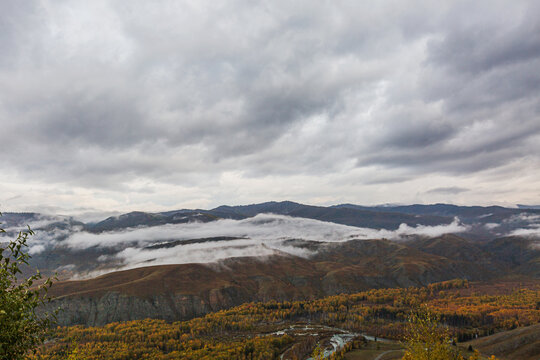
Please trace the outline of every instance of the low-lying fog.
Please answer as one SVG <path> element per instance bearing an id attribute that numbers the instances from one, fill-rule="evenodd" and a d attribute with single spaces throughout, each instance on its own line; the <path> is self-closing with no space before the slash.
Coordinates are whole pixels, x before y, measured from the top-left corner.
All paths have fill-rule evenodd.
<path id="1" fill-rule="evenodd" d="M 114 255 L 125 264 L 124 269 L 143 265 L 176 264 L 197 262 L 202 263 L 214 262 L 222 259 L 243 256 L 266 256 L 281 252 L 296 256 L 307 257 L 312 254 L 310 250 L 288 244 L 285 240 L 294 239 L 301 239 L 320 242 L 340 242 L 355 239 L 390 238 L 397 239 L 402 236 L 414 234 L 436 236 L 450 232 L 461 232 L 467 229 L 456 220 L 448 225 L 429 227 L 425 226 L 411 227 L 403 224 L 399 229 L 394 231 L 359 228 L 315 220 L 270 214 L 261 214 L 244 220 L 220 220 L 209 223 L 172 224 L 148 228 L 129 229 L 125 231 L 99 234 L 92 234 L 84 232 L 73 233 L 65 242 L 72 248 L 87 248 L 91 246 L 110 246 L 129 245 Z M 145 248 L 148 244 L 159 243 L 169 240 L 183 240 L 218 237 L 221 236 L 240 238 L 224 241 L 209 241 L 185 244 L 179 243 L 174 247 L 151 249 Z"/>
<path id="2" fill-rule="evenodd" d="M 179 224 L 168 224 L 159 226 L 130 228 L 117 231 L 98 233 L 90 233 L 77 226 L 37 230 L 37 235 L 30 239 L 30 253 L 35 257 L 50 257 L 67 251 L 74 256 L 63 256 L 64 262 L 81 253 L 76 264 L 61 263 L 61 268 L 79 270 L 83 262 L 85 269 L 117 270 L 152 265 L 194 263 L 209 263 L 232 257 L 253 256 L 261 257 L 281 253 L 308 258 L 314 251 L 286 241 L 292 239 L 301 239 L 323 243 L 340 242 L 355 239 L 375 239 L 379 238 L 398 239 L 410 235 L 438 236 L 447 233 L 459 233 L 467 230 L 466 226 L 461 224 L 458 219 L 447 225 L 413 227 L 403 224 L 396 230 L 380 230 L 347 226 L 329 222 L 271 214 L 260 214 L 251 218 L 240 220 L 224 219 L 206 223 L 194 222 Z M 211 239 L 217 237 L 226 237 L 232 239 Z M 38 224 L 45 226 L 45 219 Z M 203 239 L 198 242 L 192 239 Z"/>
<path id="3" fill-rule="evenodd" d="M 403 224 L 396 231 L 354 227 L 310 219 L 271 214 L 260 214 L 250 218 L 241 220 L 224 219 L 206 223 L 195 222 L 179 224 L 169 224 L 160 226 L 140 228 L 132 228 L 121 231 L 96 234 L 85 232 L 75 232 L 66 239 L 65 243 L 72 248 L 87 248 L 95 246 L 103 246 L 108 247 L 128 243 L 136 243 L 142 245 L 159 241 L 175 239 L 192 239 L 222 236 L 248 238 L 265 242 L 287 239 L 304 239 L 323 242 L 337 242 L 353 239 L 388 238 L 397 239 L 403 236 L 415 234 L 430 236 L 436 236 L 446 233 L 464 232 L 467 228 L 459 223 L 457 219 L 451 224 L 436 226 L 421 226 L 413 227 Z"/>
<path id="4" fill-rule="evenodd" d="M 260 214 L 251 218 L 240 220 L 223 219 L 206 223 L 196 222 L 145 227 L 129 228 L 111 232 L 95 233 L 85 232 L 81 226 L 69 226 L 69 218 L 36 219 L 34 225 L 46 226 L 48 222 L 60 221 L 66 225 L 40 229 L 29 241 L 31 253 L 43 267 L 45 259 L 57 259 L 55 265 L 57 269 L 73 269 L 71 276 L 80 276 L 95 275 L 99 272 L 153 265 L 192 263 L 209 263 L 232 257 L 254 256 L 261 257 L 281 253 L 302 257 L 313 255 L 316 247 L 305 247 L 287 240 L 299 239 L 321 243 L 341 242 L 356 239 L 385 239 L 399 240 L 411 235 L 434 237 L 449 233 L 458 233 L 467 231 L 470 227 L 461 223 L 457 218 L 451 223 L 446 225 L 428 226 L 419 225 L 414 227 L 403 224 L 396 230 L 361 228 L 310 219 L 271 214 Z M 528 228 L 513 230 L 513 234 L 518 235 L 539 234 L 540 227 L 535 225 L 537 219 L 533 218 Z"/>

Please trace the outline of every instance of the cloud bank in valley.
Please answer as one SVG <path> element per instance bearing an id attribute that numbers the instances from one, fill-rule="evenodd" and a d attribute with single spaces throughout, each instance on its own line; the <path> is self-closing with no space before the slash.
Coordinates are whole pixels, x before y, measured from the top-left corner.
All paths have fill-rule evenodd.
<path id="1" fill-rule="evenodd" d="M 540 224 L 537 224 L 532 227 L 528 228 L 514 230 L 508 235 L 515 236 L 519 236 L 536 237 L 540 237 Z"/>
<path id="2" fill-rule="evenodd" d="M 120 231 L 95 234 L 80 231 L 72 234 L 62 242 L 62 246 L 67 246 L 76 251 L 91 248 L 97 246 L 118 249 L 117 254 L 104 257 L 100 260 L 107 261 L 113 259 L 120 260 L 123 268 L 153 265 L 192 263 L 196 262 L 207 263 L 233 257 L 246 256 L 262 257 L 277 254 L 287 254 L 295 256 L 307 257 L 313 254 L 313 250 L 295 246 L 285 241 L 291 239 L 300 239 L 322 243 L 341 242 L 356 239 L 360 240 L 385 238 L 397 240 L 409 235 L 438 236 L 447 233 L 456 233 L 466 231 L 467 227 L 459 223 L 457 218 L 449 225 L 411 227 L 403 224 L 396 230 L 382 230 L 353 227 L 310 219 L 271 214 L 260 214 L 251 218 L 240 220 L 225 219 L 207 223 L 171 224 L 153 227 L 133 228 Z M 182 240 L 213 238 L 217 237 L 235 237 L 235 240 L 190 242 L 182 245 Z M 164 248 L 155 248 L 148 245 L 167 243 L 175 240 L 175 246 Z"/>
<path id="3" fill-rule="evenodd" d="M 323 242 L 338 242 L 353 239 L 371 239 L 382 238 L 397 239 L 409 235 L 437 236 L 451 232 L 456 233 L 465 231 L 467 227 L 459 223 L 457 218 L 449 225 L 426 226 L 420 225 L 413 227 L 403 224 L 396 230 L 362 228 L 310 219 L 271 214 L 260 214 L 253 217 L 241 220 L 223 219 L 207 223 L 193 222 L 182 224 L 170 224 L 152 227 L 130 228 L 121 231 L 107 232 L 97 234 L 81 231 L 71 234 L 63 243 L 74 249 L 82 249 L 96 246 L 107 247 L 114 247 L 125 244 L 135 243 L 142 245 L 153 243 L 157 241 L 208 238 L 222 236 L 257 239 L 261 241 L 291 239 L 302 239 Z"/>
<path id="4" fill-rule="evenodd" d="M 531 239 L 531 246 L 536 249 L 540 250 L 540 214 L 523 213 L 512 217 L 505 221 L 504 223 L 519 224 L 518 228 L 514 229 L 506 235 L 511 236 L 525 237 Z"/>
<path id="5" fill-rule="evenodd" d="M 518 222 L 522 224 L 524 223 L 527 224 L 523 227 L 513 230 L 508 234 L 511 236 L 523 236 L 528 237 L 537 238 L 536 245 L 540 246 L 540 214 L 529 214 L 525 213 L 525 214 L 516 215 L 508 220 L 509 222 L 514 223 Z"/>
<path id="6" fill-rule="evenodd" d="M 0 228 L 4 229 L 7 235 L 0 234 L 0 242 L 4 239 L 13 240 L 19 232 L 28 231 L 29 228 L 35 232 L 34 236 L 30 236 L 27 241 L 30 255 L 36 255 L 53 246 L 60 240 L 65 238 L 75 230 L 81 230 L 78 226 L 72 227 L 71 218 L 66 216 L 35 214 L 5 214 L 0 219 Z"/>

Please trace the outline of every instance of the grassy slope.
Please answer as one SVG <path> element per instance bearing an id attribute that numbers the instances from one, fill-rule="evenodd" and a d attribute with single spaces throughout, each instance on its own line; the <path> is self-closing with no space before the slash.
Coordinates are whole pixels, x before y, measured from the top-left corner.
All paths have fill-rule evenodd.
<path id="1" fill-rule="evenodd" d="M 471 345 L 483 353 L 493 355 L 506 360 L 537 360 L 540 353 L 540 324 L 519 328 L 512 330 L 499 333 L 489 336 L 481 338 L 465 343 L 465 346 Z"/>

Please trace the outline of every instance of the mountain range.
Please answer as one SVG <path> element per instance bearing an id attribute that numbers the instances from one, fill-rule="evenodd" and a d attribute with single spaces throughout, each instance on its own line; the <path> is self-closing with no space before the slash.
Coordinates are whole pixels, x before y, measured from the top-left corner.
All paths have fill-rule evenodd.
<path id="1" fill-rule="evenodd" d="M 372 228 L 397 229 L 402 223 L 410 226 L 450 224 L 456 216 L 465 224 L 507 224 L 506 228 L 517 228 L 528 225 L 527 221 L 519 220 L 519 215 L 540 216 L 540 208 L 521 205 L 516 208 L 509 208 L 498 206 L 460 206 L 447 204 L 379 206 L 365 206 L 350 204 L 341 204 L 326 207 L 307 205 L 289 201 L 276 202 L 272 201 L 258 204 L 233 206 L 223 205 L 209 210 L 201 209 L 184 209 L 154 213 L 135 211 L 117 216 L 112 216 L 100 221 L 84 223 L 68 216 L 61 217 L 47 216 L 37 213 L 12 213 L 6 212 L 2 218 L 5 227 L 18 226 L 41 219 L 51 219 L 50 225 L 60 227 L 68 218 L 72 226 L 81 225 L 86 231 L 95 232 L 109 231 L 132 227 L 182 223 L 193 221 L 207 222 L 222 219 L 244 219 L 263 213 L 269 213 L 327 221 L 345 225 Z M 55 217 L 60 221 L 54 222 Z"/>
<path id="2" fill-rule="evenodd" d="M 5 213 L 1 219 L 9 237 L 27 223 L 37 232 L 30 242 L 31 264 L 47 274 L 58 273 L 60 280 L 49 290 L 56 299 L 50 307 L 61 306 L 64 310 L 59 316 L 60 325 L 101 325 L 115 321 L 151 318 L 182 320 L 252 301 L 312 299 L 339 293 L 351 293 L 373 288 L 418 286 L 456 278 L 478 281 L 488 281 L 508 277 L 540 279 L 539 209 L 446 205 L 448 204 L 369 207 L 349 204 L 321 207 L 285 201 L 239 206 L 221 206 L 210 210 L 186 209 L 155 213 L 134 212 L 86 223 L 69 216 L 48 216 L 36 213 Z"/>

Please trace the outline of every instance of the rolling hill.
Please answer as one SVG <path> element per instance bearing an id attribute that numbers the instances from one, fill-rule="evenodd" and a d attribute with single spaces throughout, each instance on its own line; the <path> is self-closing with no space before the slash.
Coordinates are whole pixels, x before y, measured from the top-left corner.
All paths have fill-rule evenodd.
<path id="1" fill-rule="evenodd" d="M 293 240 L 303 246 L 318 250 L 312 257 L 304 258 L 285 254 L 262 257 L 242 257 L 226 259 L 214 264 L 185 264 L 145 267 L 111 273 L 87 280 L 57 282 L 49 292 L 58 299 L 51 306 L 61 306 L 65 311 L 59 315 L 60 323 L 66 325 L 76 324 L 99 325 L 115 321 L 140 319 L 149 317 L 165 319 L 169 321 L 186 319 L 251 301 L 288 300 L 312 299 L 334 294 L 351 293 L 372 288 L 419 286 L 456 278 L 483 281 L 510 275 L 535 276 L 537 269 L 533 268 L 531 273 L 524 272 L 532 258 L 540 256 L 535 249 L 522 247 L 516 242 L 518 250 L 509 248 L 505 251 L 529 251 L 529 255 L 512 262 L 502 261 L 496 252 L 490 252 L 488 247 L 480 247 L 473 242 L 453 235 L 429 239 L 422 238 L 401 242 L 385 240 L 353 240 L 341 243 L 322 243 Z"/>

